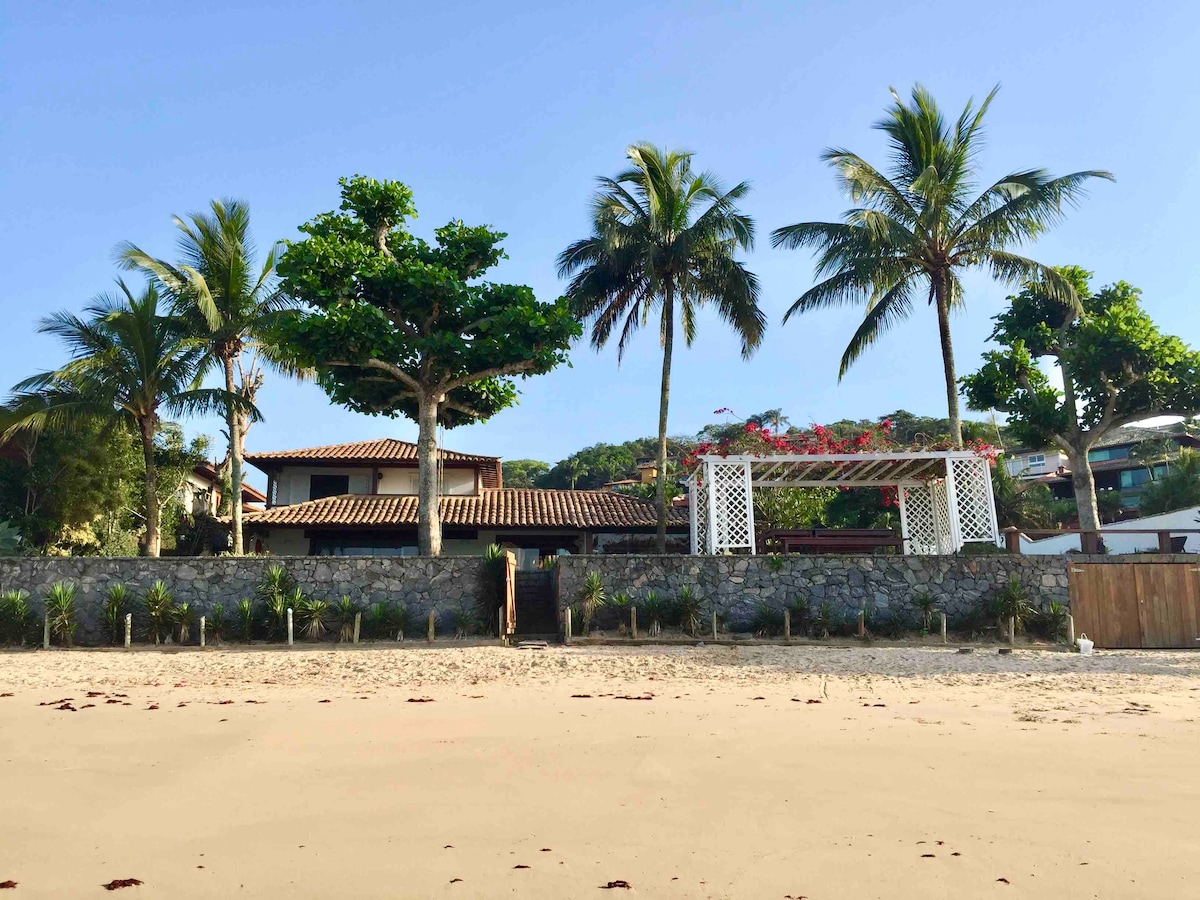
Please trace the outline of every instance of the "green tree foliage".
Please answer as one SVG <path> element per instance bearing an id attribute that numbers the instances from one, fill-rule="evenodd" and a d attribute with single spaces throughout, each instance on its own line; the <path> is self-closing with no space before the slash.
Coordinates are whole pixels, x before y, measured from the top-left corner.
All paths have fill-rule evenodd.
<path id="1" fill-rule="evenodd" d="M 840 223 L 808 222 L 782 227 L 771 235 L 774 246 L 817 248 L 816 276 L 821 279 L 790 307 L 783 321 L 798 313 L 854 303 L 866 304 L 865 317 L 843 354 L 838 377 L 887 330 L 910 315 L 921 298 L 935 307 L 943 359 L 950 436 L 956 447 L 962 445 L 956 375 L 949 323 L 951 309 L 963 307 L 962 271 L 983 267 L 1005 283 L 1040 278 L 1051 296 L 1069 306 L 1077 302 L 1070 283 L 1042 265 L 1012 252 L 1062 219 L 1065 207 L 1078 202 L 1089 179 L 1113 177 L 1104 171 L 1082 171 L 1055 179 L 1039 168 L 1012 172 L 974 196 L 979 171 L 977 156 L 983 137 L 983 120 L 996 93 L 994 89 L 977 109 L 970 101 L 954 124 L 946 120 L 930 93 L 917 84 L 907 105 L 893 90 L 894 104 L 875 127 L 887 135 L 891 157 L 885 173 L 847 149 L 831 148 L 823 153 L 854 205 Z"/>
<path id="2" fill-rule="evenodd" d="M 828 507 L 840 492 L 835 488 L 756 488 L 753 492 L 755 527 L 761 531 L 776 529 L 795 529 L 821 526 L 825 524 Z"/>
<path id="3" fill-rule="evenodd" d="M 362 413 L 412 417 L 418 424 L 418 542 L 421 554 L 441 553 L 441 527 L 437 501 L 436 453 L 438 426 L 453 427 L 486 419 L 516 402 L 517 390 L 512 376 L 526 377 L 547 372 L 566 361 L 569 344 L 581 331 L 565 300 L 539 303 L 529 287 L 483 281 L 482 276 L 502 259 L 502 232 L 454 221 L 436 230 L 433 245 L 407 232 L 404 221 L 415 214 L 411 190 L 402 183 L 359 177 L 341 179 L 341 211 L 322 214 L 300 228 L 307 238 L 289 244 L 278 266 L 285 291 L 308 306 L 305 314 L 289 316 L 280 328 L 281 342 L 291 346 L 298 366 L 315 369 L 320 386 L 337 402 Z"/>
<path id="4" fill-rule="evenodd" d="M 655 325 L 663 352 L 656 459 L 658 468 L 656 502 L 658 515 L 657 551 L 666 552 L 668 421 L 671 366 L 677 313 L 687 347 L 693 343 L 699 309 L 710 305 L 741 337 L 743 354 L 748 357 L 761 342 L 766 320 L 758 305 L 759 286 L 756 277 L 734 258 L 736 252 L 753 247 L 754 224 L 736 205 L 750 190 L 745 181 L 726 191 L 711 175 L 693 173 L 690 153 L 663 150 L 642 142 L 627 149 L 631 166 L 614 178 L 602 178 L 592 205 L 593 234 L 570 245 L 558 258 L 560 276 L 572 276 L 567 293 L 577 314 L 592 323 L 591 344 L 599 351 L 619 327 L 618 360 L 622 357 L 633 334 L 656 314 Z"/>
<path id="5" fill-rule="evenodd" d="M 532 488 L 536 486 L 536 482 L 550 470 L 550 464 L 537 460 L 525 459 L 507 460 L 502 463 L 502 476 L 504 486 L 514 488 Z"/>
<path id="6" fill-rule="evenodd" d="M 126 268 L 144 271 L 169 292 L 175 312 L 185 320 L 195 337 L 203 338 L 221 370 L 228 397 L 241 397 L 243 404 L 228 402 L 224 408 L 229 444 L 227 460 L 232 497 L 241 497 L 245 434 L 252 420 L 250 413 L 262 382 L 259 361 L 290 374 L 298 374 L 284 353 L 269 339 L 282 311 L 295 305 L 289 296 L 278 290 L 274 275 L 278 246 L 270 248 L 261 266 L 256 266 L 248 205 L 238 200 L 213 200 L 210 213 L 192 213 L 189 221 L 174 216 L 179 235 L 178 246 L 181 262 L 174 264 L 155 258 L 130 242 L 118 247 L 118 258 Z M 241 503 L 232 503 L 232 550 L 239 555 L 243 549 Z M 245 353 L 252 353 L 252 362 L 246 367 L 243 363 Z M 240 384 L 234 373 L 237 367 L 241 376 Z"/>
<path id="7" fill-rule="evenodd" d="M 1180 451 L 1178 457 L 1169 461 L 1166 472 L 1146 485 L 1141 492 L 1139 510 L 1144 515 L 1152 515 L 1194 506 L 1200 506 L 1200 453 L 1186 448 Z"/>
<path id="8" fill-rule="evenodd" d="M 20 413 L 19 419 L 5 434 L 49 428 L 70 428 L 83 421 L 131 428 L 138 437 L 143 456 L 145 535 L 141 550 L 148 556 L 158 556 L 161 544 L 160 521 L 161 502 L 156 461 L 156 440 L 162 421 L 161 414 L 207 414 L 228 402 L 243 402 L 221 390 L 199 388 L 206 349 L 192 337 L 182 318 L 160 314 L 160 291 L 152 284 L 137 296 L 120 280 L 120 294 L 99 296 L 85 311 L 85 319 L 63 311 L 44 319 L 39 331 L 59 336 L 70 350 L 72 359 L 60 369 L 34 376 L 18 384 L 12 404 Z"/>
<path id="9" fill-rule="evenodd" d="M 1101 525 L 1095 487 L 1087 453 L 1098 440 L 1123 425 L 1161 414 L 1191 415 L 1200 407 L 1200 355 L 1190 350 L 1178 337 L 1162 334 L 1141 307 L 1139 290 L 1122 281 L 1092 294 L 1088 283 L 1091 273 L 1075 266 L 1056 270 L 1057 278 L 1070 282 L 1083 303 L 1079 308 L 1038 282 L 1028 284 L 1010 300 L 1011 306 L 997 317 L 991 339 L 1002 348 L 985 353 L 982 369 L 962 380 L 969 405 L 976 409 L 997 409 L 1008 413 L 1009 428 L 1017 439 L 1030 446 L 1057 446 L 1068 456 L 1081 529 L 1094 530 Z M 1065 388 L 1060 391 L 1050 384 L 1041 364 L 1049 362 L 1060 367 Z"/>
<path id="10" fill-rule="evenodd" d="M 1005 458 L 1002 454 L 991 469 L 991 477 L 998 524 L 1001 528 L 1014 527 L 1024 530 L 1054 528 L 1057 523 L 1055 517 L 1056 509 L 1053 494 L 1048 486 L 1039 482 L 1026 480 L 1009 473 Z"/>

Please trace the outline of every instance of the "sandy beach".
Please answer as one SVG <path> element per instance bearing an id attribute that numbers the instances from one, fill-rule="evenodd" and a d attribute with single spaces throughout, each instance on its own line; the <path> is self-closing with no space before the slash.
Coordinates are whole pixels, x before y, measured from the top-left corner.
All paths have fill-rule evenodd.
<path id="1" fill-rule="evenodd" d="M 1200 823 L 1200 653 L 1106 652 L 1090 657 L 1025 649 L 1003 658 L 992 649 L 787 647 L 553 648 L 541 651 L 373 646 L 359 648 L 0 652 L 0 882 L 17 882 L 12 897 L 97 897 L 114 878 L 144 882 L 117 894 L 130 897 L 574 897 L 755 898 L 1200 897 L 1194 847 Z"/>

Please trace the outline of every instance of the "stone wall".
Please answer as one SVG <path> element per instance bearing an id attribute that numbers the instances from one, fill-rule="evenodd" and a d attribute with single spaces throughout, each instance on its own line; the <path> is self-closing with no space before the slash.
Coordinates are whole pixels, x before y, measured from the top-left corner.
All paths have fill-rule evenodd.
<path id="1" fill-rule="evenodd" d="M 748 624 L 760 602 L 783 610 L 804 597 L 813 607 L 828 601 L 837 615 L 846 618 L 856 616 L 860 609 L 883 612 L 910 605 L 916 593 L 928 590 L 950 618 L 966 615 L 985 602 L 1015 574 L 1037 599 L 1068 601 L 1067 568 L 1073 560 L 1063 556 L 977 555 L 973 556 L 833 555 L 749 556 L 567 556 L 559 559 L 559 596 L 561 605 L 575 602 L 588 571 L 598 571 L 609 595 L 624 591 L 637 599 L 653 588 L 663 599 L 677 597 L 681 588 L 689 585 L 698 597 L 724 616 L 732 629 Z M 1096 561 L 1118 561 L 1112 557 L 1106 557 Z"/>
<path id="2" fill-rule="evenodd" d="M 137 603 L 147 588 L 160 578 L 172 590 L 177 602 L 189 602 L 195 616 L 206 614 L 217 601 L 227 608 L 242 598 L 253 597 L 265 566 L 282 563 L 305 593 L 335 601 L 345 594 L 365 605 L 377 601 L 398 600 L 417 616 L 425 617 L 432 608 L 443 610 L 476 602 L 482 584 L 483 557 L 417 557 L 263 557 L 63 558 L 37 557 L 0 559 L 0 590 L 21 589 L 31 594 L 31 602 L 40 617 L 45 590 L 56 581 L 76 584 L 79 619 L 78 643 L 103 643 L 102 609 L 106 587 L 117 582 L 126 584 L 135 594 L 134 621 L 139 620 Z"/>

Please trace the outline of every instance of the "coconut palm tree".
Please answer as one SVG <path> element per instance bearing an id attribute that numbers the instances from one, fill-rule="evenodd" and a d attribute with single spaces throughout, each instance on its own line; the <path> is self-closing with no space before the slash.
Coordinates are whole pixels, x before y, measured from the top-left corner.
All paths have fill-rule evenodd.
<path id="1" fill-rule="evenodd" d="M 753 247 L 754 224 L 736 205 L 750 190 L 745 181 L 726 191 L 712 174 L 692 172 L 690 152 L 666 151 L 642 142 L 627 149 L 631 167 L 612 178 L 601 177 L 592 210 L 593 235 L 571 244 L 558 258 L 559 277 L 572 277 L 566 293 L 580 318 L 592 321 L 591 344 L 599 351 L 619 326 L 618 359 L 622 359 L 633 334 L 655 314 L 663 356 L 659 407 L 656 498 L 658 518 L 657 546 L 660 553 L 665 551 L 666 529 L 667 428 L 672 357 L 677 314 L 686 346 L 694 341 L 699 308 L 710 304 L 741 338 L 743 356 L 750 356 L 761 341 L 766 321 L 757 304 L 759 289 L 756 277 L 734 258 L 736 251 Z"/>
<path id="2" fill-rule="evenodd" d="M 855 206 L 838 223 L 808 222 L 781 227 L 772 233 L 773 246 L 817 248 L 816 274 L 820 281 L 789 307 L 783 321 L 801 312 L 853 303 L 866 303 L 865 316 L 841 358 L 839 380 L 855 360 L 888 329 L 911 314 L 916 301 L 923 296 L 936 309 L 952 438 L 958 447 L 962 442 L 957 386 L 949 321 L 950 311 L 964 303 L 960 274 L 966 269 L 983 268 L 1005 283 L 1041 280 L 1052 295 L 1076 307 L 1079 302 L 1070 283 L 1053 270 L 1012 251 L 1035 238 L 1064 217 L 1064 207 L 1074 205 L 1085 193 L 1084 184 L 1093 178 L 1113 179 L 1107 171 L 1089 170 L 1055 178 L 1042 169 L 1019 170 L 1004 176 L 975 196 L 984 117 L 998 89 L 994 89 L 977 109 L 971 101 L 951 127 L 926 89 L 917 84 L 907 105 L 893 89 L 894 104 L 876 127 L 888 136 L 891 157 L 885 173 L 854 153 L 837 147 L 823 152 Z"/>
<path id="3" fill-rule="evenodd" d="M 238 200 L 213 200 L 210 213 L 194 213 L 186 220 L 176 216 L 173 220 L 179 231 L 178 247 L 181 262 L 175 265 L 153 257 L 130 242 L 117 247 L 118 260 L 125 268 L 142 270 L 170 291 L 174 311 L 188 323 L 195 335 L 203 337 L 221 369 L 228 397 L 240 396 L 244 403 L 230 402 L 224 409 L 229 444 L 227 459 L 232 519 L 232 548 L 235 555 L 243 551 L 241 495 L 246 432 L 252 422 L 246 411 L 253 408 L 262 379 L 262 364 L 291 375 L 301 374 L 277 350 L 269 336 L 281 313 L 295 304 L 278 290 L 275 278 L 277 246 L 271 246 L 260 267 L 255 267 L 255 250 L 250 231 L 249 206 Z"/>
<path id="4" fill-rule="evenodd" d="M 119 293 L 99 295 L 85 310 L 83 317 L 63 311 L 43 319 L 38 331 L 60 337 L 71 351 L 71 360 L 61 368 L 26 379 L 14 388 L 13 405 L 26 413 L 5 433 L 69 426 L 77 421 L 96 420 L 112 427 L 130 427 L 139 436 L 145 464 L 144 496 L 146 531 L 142 551 L 149 556 L 158 556 L 160 545 L 160 506 L 155 459 L 155 440 L 164 414 L 204 414 L 223 407 L 229 400 L 225 391 L 200 389 L 207 354 L 205 345 L 193 337 L 186 323 L 179 317 L 160 314 L 160 290 L 152 283 L 136 296 L 123 281 L 118 280 Z M 254 409 L 235 397 L 234 404 L 255 416 Z"/>

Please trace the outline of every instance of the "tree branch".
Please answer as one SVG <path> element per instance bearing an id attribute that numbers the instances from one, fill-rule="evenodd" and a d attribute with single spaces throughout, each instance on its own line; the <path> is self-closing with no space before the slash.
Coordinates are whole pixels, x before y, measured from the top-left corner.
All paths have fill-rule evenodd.
<path id="1" fill-rule="evenodd" d="M 447 408 L 458 411 L 477 419 L 482 419 L 486 418 L 483 414 L 466 404 L 456 401 L 447 399 L 440 404 Z"/>
<path id="2" fill-rule="evenodd" d="M 350 367 L 354 366 L 379 370 L 387 373 L 417 393 L 421 392 L 421 386 L 418 381 L 394 364 L 379 359 L 370 359 L 363 362 L 331 361 L 326 362 L 325 365 L 329 366 Z"/>
<path id="3" fill-rule="evenodd" d="M 520 362 L 498 366 L 476 372 L 446 382 L 440 387 L 444 393 L 488 378 L 516 374 L 530 370 L 535 366 L 532 361 L 526 360 Z"/>

